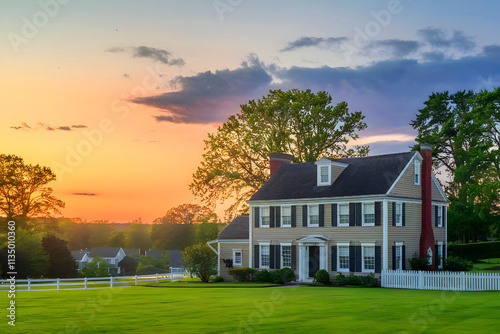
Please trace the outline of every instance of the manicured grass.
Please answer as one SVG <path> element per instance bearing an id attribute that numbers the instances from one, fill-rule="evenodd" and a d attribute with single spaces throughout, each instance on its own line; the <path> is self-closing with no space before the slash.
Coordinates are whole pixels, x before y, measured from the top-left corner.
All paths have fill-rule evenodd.
<path id="1" fill-rule="evenodd" d="M 452 292 L 367 288 L 298 287 L 235 289 L 230 288 L 212 289 L 163 289 L 138 286 L 114 289 L 18 292 L 16 296 L 16 328 L 9 327 L 5 315 L 8 301 L 7 294 L 2 293 L 3 320 L 0 324 L 0 332 L 37 333 L 264 333 L 359 333 L 363 332 L 400 333 L 496 333 L 500 325 L 500 292 Z"/>
<path id="2" fill-rule="evenodd" d="M 254 282 L 220 282 L 212 283 L 214 282 L 205 283 L 198 281 L 187 281 L 184 280 L 180 281 L 171 282 L 165 281 L 157 283 L 153 282 L 142 284 L 148 287 L 155 287 L 178 288 L 228 288 L 226 287 L 235 288 L 246 288 L 265 287 L 280 286 L 277 284 L 266 283 Z"/>
<path id="3" fill-rule="evenodd" d="M 472 271 L 474 272 L 495 273 L 500 273 L 500 258 L 493 258 L 495 259 L 482 260 L 478 260 L 482 262 L 476 263 L 474 263 Z"/>

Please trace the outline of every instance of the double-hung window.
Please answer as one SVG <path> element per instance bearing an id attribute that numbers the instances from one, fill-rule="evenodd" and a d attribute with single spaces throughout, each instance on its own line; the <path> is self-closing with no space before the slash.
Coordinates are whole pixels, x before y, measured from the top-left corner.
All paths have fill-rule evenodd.
<path id="1" fill-rule="evenodd" d="M 416 185 L 420 185 L 421 175 L 421 164 L 419 160 L 415 160 L 414 165 L 414 184 Z"/>
<path id="2" fill-rule="evenodd" d="M 308 226 L 313 227 L 318 227 L 319 225 L 319 206 L 317 205 L 310 205 L 308 208 Z"/>
<path id="3" fill-rule="evenodd" d="M 375 270 L 375 245 L 363 245 L 362 243 L 362 271 L 365 272 L 374 272 Z"/>
<path id="4" fill-rule="evenodd" d="M 402 226 L 402 203 L 396 203 L 395 206 L 395 225 L 398 226 Z"/>
<path id="5" fill-rule="evenodd" d="M 292 248 L 291 244 L 283 244 L 282 242 L 281 247 L 281 267 L 291 267 L 292 265 Z"/>
<path id="6" fill-rule="evenodd" d="M 338 207 L 338 226 L 349 226 L 349 204 L 339 204 Z"/>
<path id="7" fill-rule="evenodd" d="M 260 267 L 263 268 L 269 268 L 270 264 L 270 245 L 268 244 L 260 244 Z"/>
<path id="8" fill-rule="evenodd" d="M 340 271 L 349 271 L 349 245 L 347 244 L 338 244 L 337 247 L 337 255 L 338 259 L 337 260 L 338 266 L 337 270 Z"/>
<path id="9" fill-rule="evenodd" d="M 436 210 L 437 210 L 437 225 L 438 227 L 442 227 L 443 225 L 443 211 L 442 207 L 440 207 L 438 206 Z"/>
<path id="10" fill-rule="evenodd" d="M 396 243 L 395 250 L 395 255 L 394 253 L 395 259 L 395 268 L 392 269 L 396 270 L 401 270 L 402 268 L 402 244 L 400 244 Z"/>
<path id="11" fill-rule="evenodd" d="M 261 207 L 261 227 L 269 227 L 270 225 L 270 208 L 268 207 Z"/>
<path id="12" fill-rule="evenodd" d="M 375 224 L 375 204 L 373 203 L 364 203 L 363 206 L 363 226 L 374 226 Z"/>
<path id="13" fill-rule="evenodd" d="M 236 266 L 241 266 L 242 264 L 242 250 L 240 249 L 233 249 L 233 265 Z"/>
<path id="14" fill-rule="evenodd" d="M 291 227 L 292 218 L 291 217 L 291 207 L 282 207 L 282 213 L 281 217 L 282 221 L 281 223 L 281 227 Z"/>
<path id="15" fill-rule="evenodd" d="M 328 183 L 330 182 L 329 177 L 329 170 L 330 166 L 321 166 L 320 169 L 320 182 L 321 184 Z"/>

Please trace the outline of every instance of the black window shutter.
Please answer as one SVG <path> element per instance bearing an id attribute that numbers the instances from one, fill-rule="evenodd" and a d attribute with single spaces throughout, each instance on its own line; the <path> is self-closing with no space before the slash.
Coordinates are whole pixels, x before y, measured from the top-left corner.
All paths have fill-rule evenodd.
<path id="1" fill-rule="evenodd" d="M 337 246 L 331 246 L 331 271 L 337 271 Z"/>
<path id="2" fill-rule="evenodd" d="M 382 217 L 381 202 L 375 202 L 375 226 L 381 226 Z"/>
<path id="3" fill-rule="evenodd" d="M 259 254 L 260 246 L 258 245 L 254 245 L 254 268 L 259 268 L 259 258 L 260 260 Z"/>
<path id="4" fill-rule="evenodd" d="M 307 205 L 303 205 L 302 210 L 302 223 L 303 227 L 307 227 Z"/>
<path id="5" fill-rule="evenodd" d="M 254 210 L 254 224 L 255 228 L 258 228 L 259 227 L 260 213 L 259 207 L 255 207 Z"/>
<path id="6" fill-rule="evenodd" d="M 281 225 L 281 207 L 277 206 L 276 208 L 275 206 L 275 227 L 280 227 Z"/>
<path id="7" fill-rule="evenodd" d="M 446 221 L 446 206 L 443 206 L 442 209 L 442 213 L 443 227 L 445 227 Z"/>
<path id="8" fill-rule="evenodd" d="M 291 267 L 294 271 L 296 268 L 296 245 L 292 245 L 291 248 L 291 255 L 292 265 Z"/>
<path id="9" fill-rule="evenodd" d="M 291 227 L 296 227 L 296 206 L 291 206 Z"/>
<path id="10" fill-rule="evenodd" d="M 332 204 L 331 207 L 331 225 L 333 226 L 337 226 L 337 204 Z"/>
<path id="11" fill-rule="evenodd" d="M 402 203 L 402 226 L 405 226 L 406 217 L 405 208 L 405 203 Z"/>
<path id="12" fill-rule="evenodd" d="M 355 226 L 355 203 L 349 203 L 349 226 Z"/>
<path id="13" fill-rule="evenodd" d="M 438 225 L 438 206 L 434 206 L 435 210 L 434 209 L 435 213 L 435 227 L 439 226 Z"/>
<path id="14" fill-rule="evenodd" d="M 324 204 L 320 204 L 319 207 L 319 227 L 324 227 Z"/>
<path id="15" fill-rule="evenodd" d="M 275 249 L 274 245 L 270 245 L 270 265 L 270 269 L 275 269 Z"/>
<path id="16" fill-rule="evenodd" d="M 355 246 L 356 252 L 356 262 L 355 269 L 356 267 L 356 272 L 361 272 L 362 270 L 362 246 Z"/>
<path id="17" fill-rule="evenodd" d="M 362 211 L 362 204 L 360 203 L 356 203 L 355 210 L 356 224 L 354 225 L 359 226 L 363 225 L 362 224 L 362 215 L 361 217 Z"/>
<path id="18" fill-rule="evenodd" d="M 270 226 L 268 227 L 273 228 L 275 227 L 275 207 L 271 206 L 269 212 L 270 210 Z"/>
<path id="19" fill-rule="evenodd" d="M 396 246 L 392 246 L 392 270 L 396 270 Z"/>
<path id="20" fill-rule="evenodd" d="M 275 267 L 276 269 L 280 269 L 281 263 L 281 246 L 279 245 L 275 245 Z"/>
<path id="21" fill-rule="evenodd" d="M 349 246 L 349 271 L 351 272 L 355 272 L 356 270 L 355 263 L 356 265 L 356 246 Z"/>
<path id="22" fill-rule="evenodd" d="M 396 202 L 392 202 L 392 226 L 396 226 Z"/>
<path id="23" fill-rule="evenodd" d="M 406 270 L 406 264 L 405 251 L 405 247 L 404 244 L 401 248 L 401 252 L 402 264 L 402 270 Z"/>
<path id="24" fill-rule="evenodd" d="M 375 272 L 377 273 L 381 273 L 381 246 L 375 246 Z"/>

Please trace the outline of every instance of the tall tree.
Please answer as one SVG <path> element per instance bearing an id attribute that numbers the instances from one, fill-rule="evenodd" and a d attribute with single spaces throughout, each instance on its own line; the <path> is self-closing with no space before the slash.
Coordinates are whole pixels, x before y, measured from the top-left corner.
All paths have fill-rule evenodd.
<path id="1" fill-rule="evenodd" d="M 431 143 L 433 147 L 434 166 L 436 170 L 444 170 L 449 180 L 444 186 L 446 192 L 451 201 L 450 208 L 449 223 L 451 240 L 458 237 L 465 241 L 483 236 L 487 233 L 494 211 L 498 211 L 497 207 L 500 187 L 499 178 L 499 152 L 498 148 L 499 138 L 499 112 L 500 90 L 496 89 L 493 93 L 485 91 L 478 93 L 471 91 L 459 91 L 453 94 L 447 92 L 431 94 L 411 124 L 418 132 L 417 143 Z M 415 149 L 420 148 L 416 144 Z"/>
<path id="2" fill-rule="evenodd" d="M 366 128 L 362 112 L 350 112 L 345 101 L 332 106 L 332 97 L 326 92 L 313 93 L 309 90 L 303 91 L 294 89 L 289 91 L 271 90 L 268 95 L 257 101 L 253 100 L 241 106 L 241 112 L 231 117 L 205 140 L 205 149 L 202 162 L 194 174 L 190 188 L 195 196 L 199 197 L 209 208 L 214 208 L 218 202 L 223 203 L 230 199 L 232 204 L 226 211 L 229 217 L 246 210 L 245 202 L 269 177 L 268 154 L 274 152 L 293 154 L 294 162 L 314 161 L 323 156 L 367 155 L 369 149 L 365 146 L 348 149 L 347 144 L 350 140 L 359 138 L 357 132 Z"/>
<path id="3" fill-rule="evenodd" d="M 182 204 L 167 211 L 167 213 L 162 217 L 155 220 L 155 223 L 170 224 L 187 224 L 200 223 L 206 221 L 217 220 L 217 216 L 209 208 L 195 204 Z"/>
<path id="4" fill-rule="evenodd" d="M 52 172 L 50 168 L 37 165 L 31 165 L 25 164 L 23 159 L 14 155 L 10 155 L 0 154 L 0 212 L 7 216 L 7 219 L 17 219 L 23 221 L 28 217 L 46 216 L 60 213 L 59 209 L 64 207 L 64 203 L 52 195 L 53 190 L 47 184 L 56 180 L 56 175 Z"/>
<path id="5" fill-rule="evenodd" d="M 75 260 L 72 256 L 68 248 L 66 241 L 61 239 L 57 237 L 53 234 L 47 234 L 42 240 L 42 245 L 44 250 L 48 253 L 49 257 L 49 264 L 48 273 L 49 277 L 56 278 L 68 278 L 77 277 L 77 264 Z"/>

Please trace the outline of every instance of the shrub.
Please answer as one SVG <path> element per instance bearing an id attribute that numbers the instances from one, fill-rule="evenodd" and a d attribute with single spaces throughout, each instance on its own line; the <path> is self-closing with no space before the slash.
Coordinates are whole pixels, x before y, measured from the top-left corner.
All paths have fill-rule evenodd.
<path id="1" fill-rule="evenodd" d="M 330 282 L 330 277 L 327 271 L 323 269 L 321 269 L 316 272 L 314 277 L 316 281 L 316 282 L 328 285 L 332 282 Z"/>
<path id="2" fill-rule="evenodd" d="M 356 276 L 353 274 L 349 274 L 351 275 L 346 278 L 347 284 L 348 285 L 362 285 L 362 281 L 360 276 Z"/>
<path id="3" fill-rule="evenodd" d="M 333 285 L 336 286 L 346 286 L 347 284 L 347 277 L 341 273 L 340 273 L 334 278 L 333 283 Z"/>
<path id="4" fill-rule="evenodd" d="M 156 267 L 149 265 L 151 266 L 147 266 L 139 270 L 137 270 L 136 274 L 139 275 L 146 275 L 160 273 L 167 273 L 168 271 L 168 270 L 161 268 Z"/>
<path id="5" fill-rule="evenodd" d="M 264 269 L 259 271 L 255 274 L 255 280 L 259 282 L 272 282 L 272 278 L 271 273 L 267 270 Z"/>
<path id="6" fill-rule="evenodd" d="M 445 260 L 444 264 L 445 270 L 450 271 L 469 271 L 472 269 L 473 265 L 472 261 L 471 261 L 454 256 L 451 256 L 446 259 Z"/>
<path id="7" fill-rule="evenodd" d="M 271 282 L 275 284 L 283 284 L 295 280 L 295 275 L 292 269 L 288 268 L 284 268 L 276 270 L 270 272 L 272 281 Z"/>
<path id="8" fill-rule="evenodd" d="M 379 287 L 380 285 L 379 281 L 375 278 L 373 274 L 372 274 L 365 276 L 361 276 L 360 279 L 363 286 L 372 287 Z"/>
<path id="9" fill-rule="evenodd" d="M 233 268 L 228 270 L 228 273 L 232 276 L 238 281 L 243 282 L 250 281 L 250 276 L 255 273 L 255 269 L 247 267 L 242 267 L 238 268 Z"/>
<path id="10" fill-rule="evenodd" d="M 217 282 L 223 282 L 224 280 L 224 278 L 220 276 L 217 276 L 213 278 L 212 281 L 212 282 L 216 283 Z"/>
<path id="11" fill-rule="evenodd" d="M 496 258 L 500 257 L 500 241 L 495 241 L 491 242 L 478 242 L 463 244 L 448 244 L 448 254 L 451 256 L 459 257 L 470 260 L 483 259 L 492 258 Z"/>
<path id="12" fill-rule="evenodd" d="M 412 270 L 423 271 L 427 270 L 428 268 L 428 261 L 427 257 L 421 258 L 416 254 L 414 254 L 412 258 L 409 261 L 410 265 Z"/>

